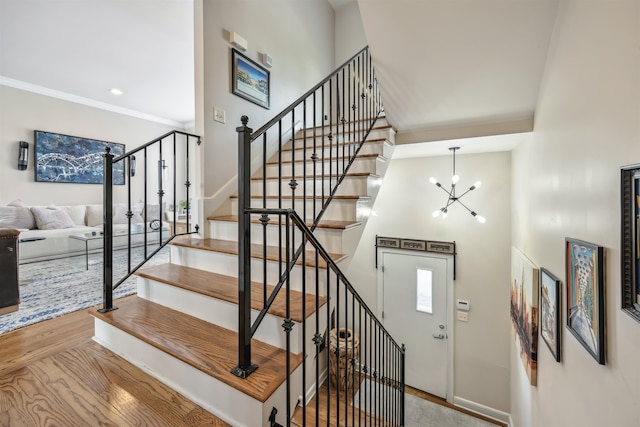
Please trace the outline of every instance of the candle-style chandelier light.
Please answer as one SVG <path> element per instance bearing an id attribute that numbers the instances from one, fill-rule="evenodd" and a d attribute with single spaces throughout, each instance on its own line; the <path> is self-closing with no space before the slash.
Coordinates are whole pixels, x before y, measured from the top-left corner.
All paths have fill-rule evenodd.
<path id="1" fill-rule="evenodd" d="M 453 154 L 453 171 L 451 189 L 447 190 L 433 177 L 430 178 L 430 182 L 443 190 L 448 196 L 446 203 L 444 207 L 433 212 L 432 216 L 435 217 L 441 216 L 443 218 L 447 217 L 449 207 L 455 203 L 458 203 L 470 212 L 472 216 L 476 218 L 481 223 L 485 223 L 486 219 L 472 210 L 459 200 L 471 191 L 475 190 L 481 186 L 481 182 L 477 181 L 470 187 L 457 197 L 456 192 L 456 186 L 459 180 L 459 176 L 456 174 L 455 155 L 456 151 L 461 147 L 450 147 L 449 149 Z"/>

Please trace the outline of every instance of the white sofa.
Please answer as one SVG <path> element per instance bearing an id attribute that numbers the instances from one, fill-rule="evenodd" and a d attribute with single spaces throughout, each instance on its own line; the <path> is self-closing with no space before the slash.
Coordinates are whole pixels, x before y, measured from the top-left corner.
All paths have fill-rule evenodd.
<path id="1" fill-rule="evenodd" d="M 82 240 L 70 239 L 70 235 L 87 236 L 101 236 L 103 231 L 103 208 L 101 204 L 95 204 L 64 206 L 27 206 L 18 199 L 5 206 L 0 206 L 0 228 L 14 228 L 20 230 L 19 241 L 19 263 L 25 263 L 79 255 L 84 255 L 87 247 L 91 253 L 102 249 L 103 239 L 90 240 L 88 248 Z M 149 205 L 147 215 L 148 222 L 144 224 L 142 204 L 132 206 L 133 215 L 131 228 L 132 232 L 131 240 L 133 246 L 144 245 L 146 228 L 147 243 L 157 243 L 160 233 L 156 232 L 157 222 L 151 223 L 151 220 L 159 216 L 159 205 Z M 126 247 L 128 243 L 127 232 L 129 225 L 126 215 L 127 207 L 123 204 L 115 204 L 114 209 L 114 249 Z M 162 221 L 162 236 L 165 241 L 169 236 L 169 225 Z"/>

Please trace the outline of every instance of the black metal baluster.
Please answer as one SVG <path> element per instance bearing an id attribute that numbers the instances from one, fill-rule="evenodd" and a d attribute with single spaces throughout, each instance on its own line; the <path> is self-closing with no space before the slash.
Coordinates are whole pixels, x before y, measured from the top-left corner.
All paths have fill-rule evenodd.
<path id="1" fill-rule="evenodd" d="M 278 123 L 278 136 L 279 140 L 278 151 L 278 196 L 277 201 L 278 209 L 282 209 L 282 194 L 283 188 L 282 165 L 283 132 L 282 129 L 282 119 Z M 283 261 L 281 248 L 283 247 L 282 240 L 283 231 L 282 228 L 282 215 L 278 214 L 278 279 L 282 277 L 283 272 L 282 269 Z"/>
<path id="2" fill-rule="evenodd" d="M 326 360 L 329 371 L 329 378 L 326 380 L 327 388 L 326 398 L 327 402 L 327 427 L 330 427 L 331 411 L 331 401 L 330 397 L 331 389 L 331 368 L 330 370 L 331 362 L 330 333 L 333 326 L 331 319 L 331 268 L 326 268 L 326 290 L 327 294 L 326 298 L 327 316 L 327 331 L 329 331 L 329 335 L 325 337 Z"/>
<path id="3" fill-rule="evenodd" d="M 306 275 L 306 252 L 304 249 L 306 246 L 306 235 L 302 234 L 301 243 L 303 249 L 302 256 L 301 272 L 302 282 L 302 321 L 301 325 L 302 331 L 302 355 L 307 355 L 306 344 L 307 340 L 306 329 L 306 296 L 307 292 Z M 306 396 L 307 384 L 306 379 L 307 375 L 306 362 L 307 364 L 306 357 L 303 357 L 302 362 L 302 393 L 301 391 L 302 401 L 301 403 L 303 412 L 303 425 L 306 425 Z"/>
<path id="4" fill-rule="evenodd" d="M 336 293 L 337 297 L 336 302 L 336 314 L 337 312 L 335 330 L 336 328 L 336 358 L 335 356 L 336 364 L 336 413 L 338 424 L 340 426 L 340 392 L 342 384 L 341 383 L 340 367 L 341 363 L 340 362 L 342 349 L 340 347 L 340 329 L 341 325 L 340 318 L 340 278 L 336 272 Z"/>
<path id="5" fill-rule="evenodd" d="M 286 264 L 288 273 L 286 279 L 286 318 L 283 325 L 286 333 L 286 374 L 288 379 L 290 377 L 291 369 L 291 358 L 290 335 L 293 325 L 291 318 L 290 308 L 290 272 L 289 268 L 290 262 L 290 248 L 289 244 L 290 234 L 290 219 L 288 215 L 285 216 L 286 226 Z M 286 383 L 286 419 L 288 423 L 291 418 L 291 381 L 287 380 Z"/>
<path id="6" fill-rule="evenodd" d="M 302 158 L 302 163 L 303 173 L 302 171 L 303 187 L 302 197 L 303 201 L 302 214 L 303 219 L 307 220 L 307 196 L 308 198 L 306 181 L 307 173 L 307 139 L 306 135 L 307 125 L 307 100 L 305 100 L 302 105 L 303 107 L 303 135 Z M 313 200 L 313 209 L 315 212 L 315 200 Z M 314 218 L 315 221 L 315 215 Z"/>
<path id="7" fill-rule="evenodd" d="M 268 215 L 263 214 L 261 217 L 261 222 L 263 225 L 263 295 L 263 306 L 266 306 L 267 302 L 268 289 L 267 284 L 268 280 L 267 279 L 268 271 L 267 252 L 268 232 L 267 227 L 270 219 Z M 263 140 L 262 157 L 263 157 L 262 166 L 263 173 L 262 180 L 262 190 L 263 194 L 262 201 L 263 208 L 267 208 L 267 154 L 267 132 L 264 132 L 262 140 Z"/>

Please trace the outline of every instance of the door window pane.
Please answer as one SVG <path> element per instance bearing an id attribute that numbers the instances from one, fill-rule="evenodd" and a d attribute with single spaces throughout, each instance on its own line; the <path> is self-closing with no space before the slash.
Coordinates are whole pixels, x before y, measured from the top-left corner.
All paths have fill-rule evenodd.
<path id="1" fill-rule="evenodd" d="M 417 311 L 432 314 L 432 303 L 433 299 L 432 290 L 432 271 L 430 270 L 417 269 Z"/>

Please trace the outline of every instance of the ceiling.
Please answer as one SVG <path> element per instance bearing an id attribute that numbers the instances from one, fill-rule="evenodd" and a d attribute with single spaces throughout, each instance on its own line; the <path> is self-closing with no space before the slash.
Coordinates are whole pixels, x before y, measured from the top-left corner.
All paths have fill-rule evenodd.
<path id="1" fill-rule="evenodd" d="M 510 149 L 507 140 L 490 143 L 485 136 L 531 131 L 536 103 L 556 14 L 557 0 L 358 0 L 363 26 L 375 63 L 388 119 L 398 129 L 397 144 L 464 138 L 478 150 L 488 143 L 486 151 Z M 152 119 L 176 126 L 184 126 L 194 120 L 193 0 L 0 0 L 0 83 Z M 420 150 L 418 146 L 403 151 L 414 156 L 447 154 L 451 143 L 441 142 Z M 327 0 L 336 10 L 357 0 Z M 108 89 L 120 88 L 124 95 L 114 96 Z"/>
<path id="2" fill-rule="evenodd" d="M 194 93 L 193 0 L 0 0 L 0 84 L 8 85 L 154 120 L 181 127 L 194 120 Z M 118 97 L 108 92 L 112 87 L 124 91 Z"/>
<path id="3" fill-rule="evenodd" d="M 374 61 L 388 119 L 398 130 L 397 145 L 420 142 L 531 131 L 536 104 L 556 16 L 557 0 L 530 1 L 498 0 L 481 1 L 471 0 L 359 0 L 359 6 L 365 33 Z M 453 143 L 440 143 L 441 149 L 437 154 L 446 154 Z M 479 138 L 474 143 L 488 144 L 491 139 Z M 495 148 L 508 146 L 506 141 L 494 144 Z M 513 145 L 522 139 L 515 138 Z"/>

